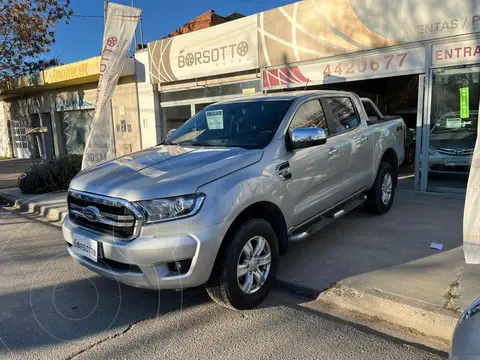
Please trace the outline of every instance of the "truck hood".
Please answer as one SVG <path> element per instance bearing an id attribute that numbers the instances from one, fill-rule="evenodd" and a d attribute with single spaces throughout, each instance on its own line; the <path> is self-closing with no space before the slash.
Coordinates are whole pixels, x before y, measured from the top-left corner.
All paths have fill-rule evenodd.
<path id="1" fill-rule="evenodd" d="M 72 189 L 134 201 L 183 195 L 195 193 L 198 187 L 257 162 L 262 158 L 263 150 L 250 150 L 239 148 L 199 147 L 160 145 L 155 147 L 122 157 L 95 167 L 80 172 L 70 183 L 70 189 Z"/>

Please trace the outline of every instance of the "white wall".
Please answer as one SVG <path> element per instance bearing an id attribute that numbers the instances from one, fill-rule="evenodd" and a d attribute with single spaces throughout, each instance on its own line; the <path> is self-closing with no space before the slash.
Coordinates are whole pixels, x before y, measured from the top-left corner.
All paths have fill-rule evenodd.
<path id="1" fill-rule="evenodd" d="M 161 138 L 161 124 L 160 120 L 158 96 L 154 91 L 154 85 L 150 84 L 148 50 L 146 49 L 135 53 L 136 65 L 137 86 L 139 103 L 139 112 L 141 128 L 142 146 L 144 149 L 155 145 L 159 143 Z"/>
<path id="2" fill-rule="evenodd" d="M 12 149 L 11 144 L 11 138 L 4 110 L 4 102 L 0 100 L 0 157 L 13 157 Z"/>

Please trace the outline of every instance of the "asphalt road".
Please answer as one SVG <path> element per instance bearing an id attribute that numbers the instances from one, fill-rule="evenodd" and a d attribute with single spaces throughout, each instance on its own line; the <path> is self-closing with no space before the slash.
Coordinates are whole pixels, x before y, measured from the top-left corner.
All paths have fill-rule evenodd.
<path id="1" fill-rule="evenodd" d="M 277 289 L 259 309 L 243 312 L 234 312 L 212 304 L 202 289 L 194 289 L 181 292 L 169 291 L 158 293 L 128 287 L 97 276 L 73 262 L 67 255 L 60 230 L 52 226 L 0 208 L 0 358 L 45 359 L 99 358 L 148 359 L 155 358 L 174 359 L 178 358 L 213 359 L 243 358 L 254 359 L 445 359 L 447 354 L 394 338 L 301 306 L 307 299 Z"/>

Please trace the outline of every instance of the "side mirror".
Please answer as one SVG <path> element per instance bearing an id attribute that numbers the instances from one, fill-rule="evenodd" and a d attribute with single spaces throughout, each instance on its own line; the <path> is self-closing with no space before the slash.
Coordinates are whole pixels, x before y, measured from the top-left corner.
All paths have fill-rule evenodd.
<path id="1" fill-rule="evenodd" d="M 169 130 L 167 134 L 167 138 L 176 131 L 176 129 L 173 129 Z"/>
<path id="2" fill-rule="evenodd" d="M 293 130 L 290 134 L 290 148 L 295 149 L 304 148 L 313 146 L 325 144 L 327 141 L 327 136 L 322 128 L 311 127 L 307 128 L 297 128 Z"/>

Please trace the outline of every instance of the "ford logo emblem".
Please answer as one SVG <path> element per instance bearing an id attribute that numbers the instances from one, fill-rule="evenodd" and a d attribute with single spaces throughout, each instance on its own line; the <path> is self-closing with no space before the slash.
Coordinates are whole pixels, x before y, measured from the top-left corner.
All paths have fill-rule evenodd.
<path id="1" fill-rule="evenodd" d="M 95 222 L 99 221 L 101 217 L 102 217 L 99 209 L 93 206 L 88 206 L 83 210 L 83 214 L 85 218 L 91 222 Z"/>

